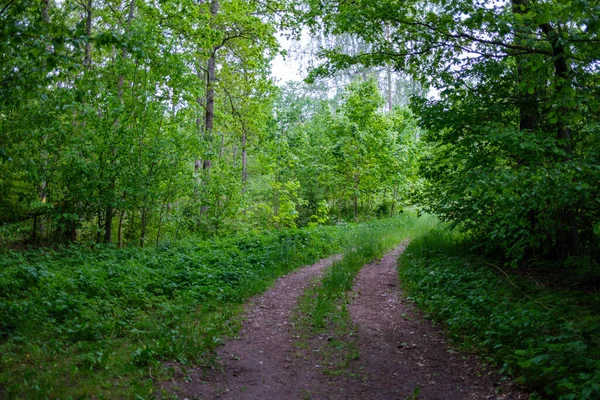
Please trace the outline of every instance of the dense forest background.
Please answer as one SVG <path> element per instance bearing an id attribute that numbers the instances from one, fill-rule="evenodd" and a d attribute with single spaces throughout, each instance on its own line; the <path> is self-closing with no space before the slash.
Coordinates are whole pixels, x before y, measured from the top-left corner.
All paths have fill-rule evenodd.
<path id="1" fill-rule="evenodd" d="M 391 214 L 412 203 L 487 241 L 488 250 L 500 250 L 515 264 L 542 257 L 563 260 L 597 255 L 600 224 L 598 141 L 598 2 L 591 1 L 436 2 L 305 1 L 291 2 L 229 1 L 172 2 L 60 1 L 10 1 L 2 8 L 0 148 L 0 237 L 4 246 L 17 243 L 44 244 L 92 241 L 139 246 L 192 232 L 207 236 L 242 229 L 265 229 L 365 219 Z M 310 84 L 292 83 L 278 89 L 270 76 L 270 63 L 281 50 L 274 34 L 283 27 L 291 36 L 309 33 Z"/>
<path id="2" fill-rule="evenodd" d="M 262 4 L 248 1 L 170 2 L 151 3 L 133 0 L 128 2 L 112 1 L 10 2 L 2 11 L 2 75 L 0 127 L 0 224 L 0 239 L 5 246 L 14 243 L 46 244 L 95 241 L 123 245 L 158 243 L 162 237 L 177 238 L 191 232 L 206 236 L 247 229 L 264 229 L 369 218 L 396 213 L 412 181 L 416 138 L 419 130 L 410 110 L 385 108 L 372 74 L 361 73 L 365 79 L 339 88 L 337 95 L 322 86 L 291 83 L 279 90 L 270 76 L 270 63 L 280 50 L 275 35 L 275 14 Z"/>

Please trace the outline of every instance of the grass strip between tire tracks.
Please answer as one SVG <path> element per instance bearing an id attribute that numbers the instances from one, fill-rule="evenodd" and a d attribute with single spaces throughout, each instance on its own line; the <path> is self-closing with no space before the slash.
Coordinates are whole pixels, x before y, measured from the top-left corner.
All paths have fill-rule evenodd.
<path id="1" fill-rule="evenodd" d="M 356 344 L 356 330 L 352 323 L 347 306 L 350 301 L 349 296 L 355 277 L 364 265 L 378 258 L 406 238 L 422 235 L 437 224 L 436 220 L 427 216 L 418 218 L 410 213 L 394 219 L 358 227 L 355 233 L 357 240 L 348 242 L 344 250 L 342 259 L 333 263 L 325 272 L 320 282 L 309 287 L 301 297 L 297 308 L 293 314 L 293 321 L 296 326 L 298 357 L 304 356 L 303 350 L 310 348 L 311 352 L 320 354 L 319 360 L 325 374 L 337 375 L 346 373 L 350 361 L 359 357 L 359 350 Z"/>

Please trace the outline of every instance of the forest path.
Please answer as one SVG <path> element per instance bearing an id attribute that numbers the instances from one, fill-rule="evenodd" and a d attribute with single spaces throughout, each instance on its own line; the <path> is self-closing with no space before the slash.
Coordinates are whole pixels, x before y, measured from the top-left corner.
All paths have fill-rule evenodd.
<path id="1" fill-rule="evenodd" d="M 188 381 L 172 381 L 167 384 L 168 390 L 180 399 L 334 399 L 359 400 L 423 398 L 421 399 L 519 399 L 527 396 L 509 388 L 502 394 L 498 394 L 497 375 L 486 372 L 475 358 L 462 355 L 450 349 L 441 330 L 425 319 L 412 304 L 404 298 L 398 286 L 396 267 L 397 259 L 405 247 L 403 243 L 380 259 L 364 266 L 356 279 L 349 311 L 358 333 L 357 343 L 361 357 L 351 362 L 346 373 L 337 376 L 324 374 L 319 364 L 322 360 L 316 348 L 299 349 L 295 346 L 297 333 L 289 319 L 300 295 L 333 261 L 333 256 L 279 279 L 274 286 L 262 295 L 255 298 L 247 305 L 244 322 L 238 339 L 229 341 L 218 351 L 224 371 L 188 370 Z M 327 341 L 326 334 L 312 340 Z"/>
<path id="2" fill-rule="evenodd" d="M 294 395 L 294 382 L 303 375 L 291 366 L 291 355 L 294 350 L 294 344 L 290 335 L 294 329 L 290 321 L 291 312 L 296 307 L 298 299 L 311 284 L 316 284 L 314 278 L 320 277 L 324 270 L 341 257 L 337 255 L 322 260 L 310 266 L 302 268 L 278 279 L 274 285 L 262 295 L 255 297 L 247 304 L 238 338 L 227 342 L 217 351 L 224 371 L 198 369 L 188 369 L 186 381 L 178 380 L 169 382 L 163 387 L 180 399 L 272 399 L 299 398 Z"/>

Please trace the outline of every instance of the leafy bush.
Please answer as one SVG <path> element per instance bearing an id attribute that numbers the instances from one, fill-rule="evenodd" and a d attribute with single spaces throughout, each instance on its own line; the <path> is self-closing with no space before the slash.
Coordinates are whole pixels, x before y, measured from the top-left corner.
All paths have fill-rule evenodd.
<path id="1" fill-rule="evenodd" d="M 576 399 L 594 399 L 600 396 L 600 301 L 595 294 L 540 288 L 531 281 L 501 272 L 484 259 L 470 254 L 466 245 L 450 233 L 436 231 L 411 243 L 400 260 L 400 274 L 404 287 L 417 304 L 438 321 L 442 321 L 456 341 L 479 351 L 501 367 L 502 371 L 511 374 L 543 398 Z"/>

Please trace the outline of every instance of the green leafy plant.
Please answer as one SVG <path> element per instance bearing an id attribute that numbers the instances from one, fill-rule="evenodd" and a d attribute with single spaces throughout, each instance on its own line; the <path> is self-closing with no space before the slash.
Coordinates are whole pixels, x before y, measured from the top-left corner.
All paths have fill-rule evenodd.
<path id="1" fill-rule="evenodd" d="M 456 233 L 437 231 L 412 241 L 400 260 L 399 269 L 404 288 L 417 304 L 436 320 L 444 324 L 455 341 L 469 349 L 474 349 L 498 365 L 503 372 L 509 374 L 544 398 L 576 399 L 593 399 L 600 395 L 600 386 L 597 382 L 600 372 L 600 318 L 598 311 L 600 304 L 596 295 L 592 293 L 544 288 L 534 282 L 494 267 L 492 262 L 471 253 L 468 246 Z"/>
<path id="2" fill-rule="evenodd" d="M 209 364 L 214 361 L 214 349 L 221 344 L 224 337 L 234 333 L 240 324 L 236 318 L 245 299 L 266 289 L 276 277 L 338 250 L 355 239 L 347 236 L 341 227 L 315 227 L 208 239 L 189 238 L 147 249 L 131 248 L 118 250 L 111 246 L 79 247 L 73 246 L 55 250 L 43 249 L 27 252 L 4 252 L 0 256 L 0 385 L 8 397 L 82 397 L 101 396 L 113 398 L 130 397 L 137 394 L 148 398 L 154 390 L 151 377 L 169 376 L 159 362 L 167 360 L 184 364 Z"/>

